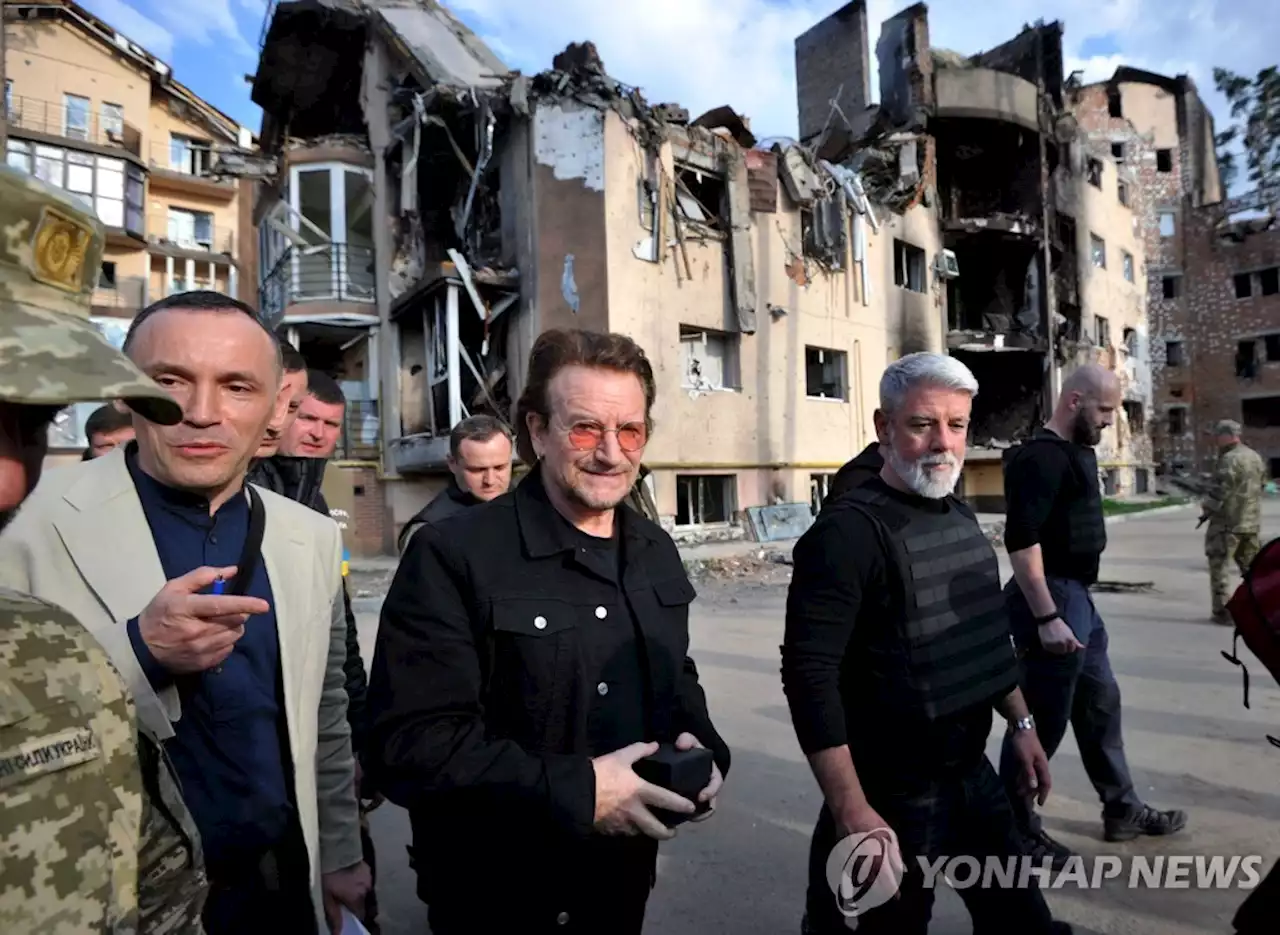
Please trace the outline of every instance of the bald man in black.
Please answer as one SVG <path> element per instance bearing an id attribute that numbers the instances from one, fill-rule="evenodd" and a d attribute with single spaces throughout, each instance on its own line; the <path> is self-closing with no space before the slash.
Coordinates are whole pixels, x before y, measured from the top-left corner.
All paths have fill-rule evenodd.
<path id="1" fill-rule="evenodd" d="M 1106 840 L 1125 841 L 1144 835 L 1166 835 L 1184 828 L 1187 816 L 1182 811 L 1158 811 L 1144 804 L 1136 791 L 1127 764 L 1121 731 L 1120 691 L 1109 662 L 1107 631 L 1088 590 L 1097 580 L 1106 534 L 1095 449 L 1121 405 L 1121 387 L 1115 373 L 1093 363 L 1076 369 L 1065 382 L 1051 419 L 1029 441 L 1005 454 L 1006 525 L 1004 539 L 1015 573 L 1005 589 L 1011 625 L 1023 664 L 1023 692 L 1047 756 L 1052 757 L 1070 722 L 1087 772 L 1103 804 Z M 1039 861 L 1049 856 L 1056 868 L 1064 867 L 1072 853 L 1044 832 L 1032 802 L 1017 792 L 1018 765 L 1006 742 L 1000 769 L 1029 853 Z"/>

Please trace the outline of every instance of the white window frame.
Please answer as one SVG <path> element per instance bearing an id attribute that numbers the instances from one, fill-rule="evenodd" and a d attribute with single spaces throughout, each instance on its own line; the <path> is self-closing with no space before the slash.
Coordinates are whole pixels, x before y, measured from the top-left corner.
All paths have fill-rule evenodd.
<path id="1" fill-rule="evenodd" d="M 329 175 L 330 218 L 331 229 L 328 234 L 330 244 L 346 246 L 348 231 L 346 212 L 345 176 L 348 172 L 363 175 L 372 187 L 375 183 L 373 170 L 344 162 L 318 162 L 295 165 L 290 168 L 288 202 L 293 220 L 302 216 L 300 201 L 300 174 L 305 173 L 327 171 Z M 306 248 L 297 248 L 291 261 L 292 295 L 307 301 L 332 300 L 340 296 L 350 299 L 355 284 L 344 262 L 345 250 L 329 251 L 331 282 L 332 288 L 328 294 L 320 294 L 312 289 L 304 296 L 300 295 L 301 275 L 299 251 Z M 304 232 L 300 224 L 294 227 L 300 234 Z M 340 232 L 340 236 L 334 236 L 334 232 Z"/>
<path id="2" fill-rule="evenodd" d="M 63 120 L 63 134 L 66 138 L 87 141 L 91 140 L 92 120 L 92 100 L 85 96 L 68 93 L 64 93 Z M 75 133 L 70 119 L 73 101 L 84 103 L 84 128 L 75 127 Z M 76 134 L 82 130 L 83 136 Z"/>

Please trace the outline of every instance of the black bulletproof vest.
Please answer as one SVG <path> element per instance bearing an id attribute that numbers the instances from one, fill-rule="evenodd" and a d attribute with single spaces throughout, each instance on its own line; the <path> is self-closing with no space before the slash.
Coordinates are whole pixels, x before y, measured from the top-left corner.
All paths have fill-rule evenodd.
<path id="1" fill-rule="evenodd" d="M 1081 462 L 1074 444 L 1051 433 L 1035 436 L 1013 449 L 1006 451 L 1005 458 L 1007 464 L 1024 455 L 1035 445 L 1060 445 L 1072 468 L 1071 481 L 1060 490 L 1052 509 L 1066 530 L 1066 541 L 1052 546 L 1058 554 L 1066 554 L 1074 557 L 1095 558 L 1104 552 L 1107 542 L 1106 525 L 1103 511 L 1101 491 L 1096 471 L 1090 473 Z"/>
<path id="2" fill-rule="evenodd" d="M 899 585 L 901 615 L 896 626 L 870 628 L 865 643 L 872 697 L 901 714 L 921 716 L 931 721 L 1007 695 L 1018 684 L 1018 672 L 996 554 L 973 515 L 954 498 L 947 498 L 952 508 L 944 514 L 916 510 L 876 490 L 858 487 L 841 496 L 839 504 L 862 511 L 876 522 Z"/>

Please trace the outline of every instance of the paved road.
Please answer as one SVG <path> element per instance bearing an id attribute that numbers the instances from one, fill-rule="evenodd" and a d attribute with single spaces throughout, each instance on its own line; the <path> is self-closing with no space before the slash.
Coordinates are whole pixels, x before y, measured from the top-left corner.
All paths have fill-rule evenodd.
<path id="1" fill-rule="evenodd" d="M 1111 543 L 1104 562 L 1104 579 L 1153 583 L 1154 593 L 1097 595 L 1097 604 L 1108 623 L 1112 662 L 1123 690 L 1126 746 L 1139 790 L 1153 805 L 1188 809 L 1190 827 L 1177 838 L 1110 845 L 1102 841 L 1099 807 L 1070 736 L 1053 761 L 1054 795 L 1044 811 L 1047 829 L 1084 855 L 1265 855 L 1264 871 L 1280 852 L 1280 751 L 1266 743 L 1265 733 L 1280 731 L 1280 691 L 1260 664 L 1251 665 L 1251 709 L 1243 708 L 1240 673 L 1219 655 L 1230 646 L 1230 630 L 1208 623 L 1208 579 L 1193 510 L 1130 517 L 1109 528 Z M 734 751 L 734 763 L 716 818 L 665 844 L 646 931 L 671 935 L 798 933 L 810 828 L 820 806 L 816 786 L 794 739 L 779 682 L 778 666 L 785 588 L 705 584 L 692 619 L 693 649 L 718 725 Z M 1230 932 L 1230 917 L 1245 894 L 1238 890 L 1129 890 L 1113 881 L 1097 892 L 1069 885 L 1048 894 L 1056 915 L 1077 925 L 1077 931 L 1124 935 L 1203 935 Z M 372 816 L 380 860 L 378 889 L 385 935 L 426 935 L 426 916 L 406 865 L 407 822 L 402 811 L 387 804 Z M 942 890 L 930 935 L 968 935 L 971 926 L 956 893 Z M 1280 534 L 1280 503 L 1266 506 L 1266 535 Z M 377 616 L 362 614 L 362 642 L 368 659 Z M 990 751 L 998 751 L 999 731 L 994 731 Z"/>

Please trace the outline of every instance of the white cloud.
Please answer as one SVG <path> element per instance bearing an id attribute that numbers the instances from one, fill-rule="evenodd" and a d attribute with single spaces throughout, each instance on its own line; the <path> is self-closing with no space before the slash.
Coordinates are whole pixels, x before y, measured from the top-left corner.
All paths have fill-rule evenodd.
<path id="1" fill-rule="evenodd" d="M 168 29 L 121 0 L 85 0 L 84 7 L 134 42 L 165 62 L 171 63 L 174 49 L 174 36 Z"/>
<path id="2" fill-rule="evenodd" d="M 446 0 L 446 5 L 482 35 L 489 37 L 508 65 L 532 73 L 549 67 L 552 57 L 571 41 L 594 40 L 612 78 L 641 87 L 650 102 L 679 101 L 693 116 L 725 103 L 749 118 L 757 136 L 796 134 L 794 38 L 843 5 L 843 0 L 655 0 L 642 4 L 606 4 L 591 0 Z M 1275 0 L 984 0 L 935 0 L 929 7 L 930 44 L 971 54 L 999 45 L 1038 19 L 1063 21 L 1066 72 L 1083 67 L 1087 79 L 1105 78 L 1120 62 L 1169 74 L 1190 73 L 1221 124 L 1228 112 L 1212 83 L 1212 67 L 1223 64 L 1250 75 L 1275 60 L 1272 31 L 1260 27 L 1275 16 L 1268 9 Z M 868 0 L 873 96 L 877 98 L 874 49 L 882 21 L 910 4 L 907 0 Z M 1107 36 L 1119 46 L 1115 54 L 1084 56 L 1079 52 L 1086 39 Z"/>
<path id="3" fill-rule="evenodd" d="M 178 40 L 186 40 L 202 46 L 217 46 L 242 56 L 257 58 L 256 46 L 248 40 L 231 7 L 232 0 L 149 0 L 154 13 L 170 30 Z"/>

